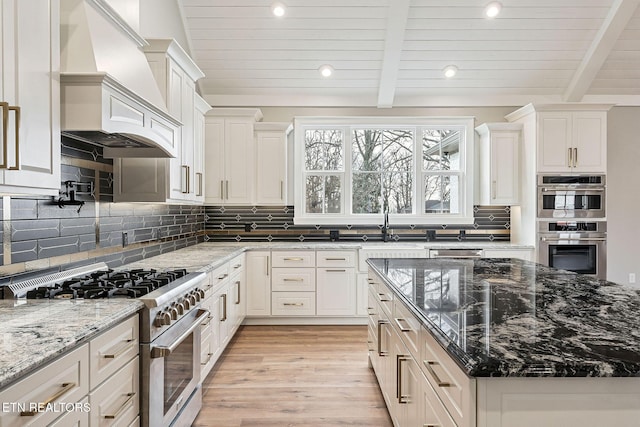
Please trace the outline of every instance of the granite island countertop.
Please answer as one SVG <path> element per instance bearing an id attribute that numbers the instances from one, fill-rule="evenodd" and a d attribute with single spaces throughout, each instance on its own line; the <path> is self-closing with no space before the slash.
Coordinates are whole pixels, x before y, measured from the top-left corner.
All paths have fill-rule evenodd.
<path id="1" fill-rule="evenodd" d="M 144 306 L 140 301 L 133 299 L 105 300 L 0 300 L 0 389 L 28 374 L 66 352 L 133 315 Z"/>
<path id="2" fill-rule="evenodd" d="M 470 377 L 640 377 L 640 290 L 593 278 L 516 259 L 369 259 L 368 263 L 431 333 L 454 360 Z"/>

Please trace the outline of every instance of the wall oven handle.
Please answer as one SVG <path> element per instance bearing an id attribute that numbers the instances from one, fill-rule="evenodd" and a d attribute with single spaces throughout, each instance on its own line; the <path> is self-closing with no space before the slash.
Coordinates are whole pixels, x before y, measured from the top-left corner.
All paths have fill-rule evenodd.
<path id="1" fill-rule="evenodd" d="M 564 187 L 541 187 L 539 192 L 546 193 L 554 193 L 559 191 L 564 192 L 570 191 L 581 192 L 604 192 L 606 188 L 602 187 L 598 187 L 578 186 L 570 186 Z"/>
<path id="2" fill-rule="evenodd" d="M 151 348 L 151 358 L 162 358 L 170 355 L 174 351 L 175 351 L 180 344 L 197 328 L 201 326 L 201 319 L 209 315 L 210 314 L 209 310 L 204 310 L 200 309 L 193 323 L 174 343 L 169 346 L 155 346 Z"/>
<path id="3" fill-rule="evenodd" d="M 605 241 L 608 239 L 604 238 L 579 238 L 581 237 L 575 238 L 557 238 L 543 237 L 542 236 L 541 241 L 545 242 L 570 241 L 587 241 L 585 242 L 594 241 L 594 242 L 601 241 Z"/>

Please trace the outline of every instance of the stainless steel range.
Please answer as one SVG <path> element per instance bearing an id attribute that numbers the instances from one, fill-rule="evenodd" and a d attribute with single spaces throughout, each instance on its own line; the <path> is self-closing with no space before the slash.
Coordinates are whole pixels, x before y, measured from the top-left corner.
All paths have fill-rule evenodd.
<path id="1" fill-rule="evenodd" d="M 121 270 L 110 270 L 104 262 L 7 285 L 4 289 L 4 298 L 96 299 L 101 298 L 136 298 L 145 304 L 140 316 L 141 368 L 141 421 L 143 426 L 190 426 L 200 410 L 202 402 L 200 371 L 200 326 L 202 319 L 208 316 L 209 311 L 201 309 L 200 303 L 204 295 L 206 273 L 189 273 L 185 270 L 156 271 L 151 269 Z"/>

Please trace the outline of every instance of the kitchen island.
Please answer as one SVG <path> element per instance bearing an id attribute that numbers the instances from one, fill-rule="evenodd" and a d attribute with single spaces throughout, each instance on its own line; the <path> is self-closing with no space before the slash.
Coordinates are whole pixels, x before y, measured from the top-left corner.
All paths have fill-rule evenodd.
<path id="1" fill-rule="evenodd" d="M 382 384 L 392 382 L 396 388 L 396 399 L 390 392 L 387 404 L 398 424 L 408 416 L 404 405 L 417 402 L 419 424 L 498 427 L 513 426 L 640 426 L 640 291 L 608 282 L 515 259 L 370 259 L 370 341 L 374 342 L 370 353 L 373 366 Z M 386 369 L 386 359 L 396 354 L 396 369 Z M 431 394 L 430 406 L 423 402 L 428 398 L 410 399 L 412 392 L 425 396 Z M 440 417 L 425 419 L 431 411 Z M 426 379 L 422 388 L 414 381 Z M 412 369 L 410 356 L 418 369 Z"/>

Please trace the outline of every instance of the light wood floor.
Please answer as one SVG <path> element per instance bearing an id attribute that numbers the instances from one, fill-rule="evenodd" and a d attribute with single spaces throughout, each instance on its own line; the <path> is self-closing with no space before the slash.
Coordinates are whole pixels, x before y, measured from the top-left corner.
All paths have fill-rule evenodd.
<path id="1" fill-rule="evenodd" d="M 374 375 L 367 362 L 367 326 L 243 326 L 237 333 L 203 384 L 203 407 L 193 427 L 238 427 L 242 426 L 297 427 L 342 426 L 390 427 L 392 424 Z"/>

